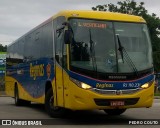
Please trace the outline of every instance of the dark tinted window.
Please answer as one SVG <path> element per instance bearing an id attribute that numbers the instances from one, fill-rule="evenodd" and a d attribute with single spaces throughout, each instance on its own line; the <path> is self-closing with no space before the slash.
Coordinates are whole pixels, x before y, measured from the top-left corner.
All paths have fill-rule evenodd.
<path id="1" fill-rule="evenodd" d="M 40 57 L 48 57 L 46 58 L 50 57 L 48 58 L 53 58 L 53 34 L 52 23 L 51 22 L 42 27 L 42 34 L 38 34 L 42 37 L 38 37 L 41 38 L 40 41 L 41 45 L 40 46 L 41 51 L 40 49 Z"/>
<path id="2" fill-rule="evenodd" d="M 53 58 L 53 45 L 52 28 L 52 22 L 49 23 L 36 30 L 30 34 L 26 36 L 25 41 L 25 50 L 24 48 L 25 53 L 24 56 L 25 54 L 25 59 L 30 60 L 31 60 L 49 57 L 49 58 Z"/>

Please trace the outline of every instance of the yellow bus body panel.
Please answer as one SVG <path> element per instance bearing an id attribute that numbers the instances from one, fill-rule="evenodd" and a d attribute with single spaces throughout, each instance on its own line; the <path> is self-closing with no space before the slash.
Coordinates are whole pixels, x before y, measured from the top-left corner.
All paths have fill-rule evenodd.
<path id="1" fill-rule="evenodd" d="M 134 105 L 118 106 L 118 108 L 134 108 L 147 107 L 151 107 L 153 102 L 154 96 L 154 82 L 149 88 L 141 90 L 138 92 L 133 94 L 125 95 L 111 95 L 99 94 L 94 92 L 90 90 L 87 90 L 80 88 L 71 81 L 70 80 L 68 88 L 68 92 L 66 96 L 65 94 L 66 102 L 65 107 L 70 109 L 77 110 L 82 110 L 99 109 L 112 109 L 116 107 L 104 106 L 100 106 L 96 105 L 95 100 L 94 102 L 95 97 L 97 99 L 117 99 L 115 100 L 121 99 L 136 98 L 140 98 L 138 102 L 135 104 Z"/>
<path id="2" fill-rule="evenodd" d="M 6 94 L 12 97 L 14 97 L 14 93 L 15 83 L 17 83 L 18 90 L 19 94 L 19 98 L 22 99 L 29 101 L 40 103 L 44 103 L 45 96 L 44 95 L 40 97 L 36 98 L 32 97 L 23 87 L 17 80 L 11 77 L 7 76 L 5 78 L 6 83 L 5 86 L 5 90 Z"/>
<path id="3" fill-rule="evenodd" d="M 108 12 L 96 11 L 79 10 L 78 10 L 69 10 L 65 11 L 62 11 L 60 12 L 56 15 L 52 17 L 54 19 L 59 16 L 65 16 L 67 19 L 70 18 L 74 17 L 75 18 L 93 19 L 105 20 L 116 21 L 131 22 L 135 22 L 146 23 L 146 22 L 142 17 L 138 16 L 125 14 L 119 13 Z"/>

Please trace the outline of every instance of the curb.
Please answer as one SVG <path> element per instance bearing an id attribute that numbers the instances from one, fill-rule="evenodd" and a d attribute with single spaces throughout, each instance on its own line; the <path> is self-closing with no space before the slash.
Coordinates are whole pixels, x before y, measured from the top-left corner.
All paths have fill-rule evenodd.
<path id="1" fill-rule="evenodd" d="M 5 94 L 1 94 L 0 92 L 0 97 L 11 97 Z"/>
<path id="2" fill-rule="evenodd" d="M 4 91 L 0 91 L 0 97 L 8 97 L 5 93 Z"/>
<path id="3" fill-rule="evenodd" d="M 160 96 L 154 96 L 154 99 L 160 99 Z"/>

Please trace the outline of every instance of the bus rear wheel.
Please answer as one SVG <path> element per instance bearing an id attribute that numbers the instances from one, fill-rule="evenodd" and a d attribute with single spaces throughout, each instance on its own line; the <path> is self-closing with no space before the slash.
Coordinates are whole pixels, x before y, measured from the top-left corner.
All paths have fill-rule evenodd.
<path id="1" fill-rule="evenodd" d="M 64 116 L 66 112 L 66 109 L 61 107 L 55 106 L 54 105 L 54 97 L 52 88 L 50 88 L 47 92 L 45 99 L 45 108 L 47 112 L 51 117 L 55 117 L 55 118 Z"/>
<path id="2" fill-rule="evenodd" d="M 120 115 L 126 111 L 126 109 L 104 109 L 105 112 L 109 115 L 114 115 L 112 116 L 116 115 Z"/>
<path id="3" fill-rule="evenodd" d="M 16 85 L 14 91 L 14 95 L 15 105 L 18 106 L 28 105 L 32 102 L 24 100 L 23 100 L 19 98 L 19 94 L 18 87 Z"/>

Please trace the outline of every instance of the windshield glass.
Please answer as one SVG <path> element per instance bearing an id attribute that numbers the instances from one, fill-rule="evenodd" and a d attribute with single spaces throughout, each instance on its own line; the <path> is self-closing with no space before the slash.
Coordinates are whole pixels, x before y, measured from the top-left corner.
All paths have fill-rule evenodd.
<path id="1" fill-rule="evenodd" d="M 152 67 L 151 49 L 151 45 L 148 33 L 147 27 L 145 24 L 133 23 L 112 22 L 108 21 L 87 20 L 85 19 L 70 19 L 70 24 L 72 31 L 72 40 L 70 44 L 70 65 L 77 68 L 90 70 L 102 73 L 127 73 L 134 72 L 132 65 L 131 65 L 127 62 L 128 58 L 127 58 L 124 53 L 123 58 L 118 48 L 118 43 L 116 34 L 117 35 L 118 35 L 120 43 L 121 43 L 122 47 L 124 47 L 129 57 L 136 68 L 137 71 L 139 71 L 147 69 Z"/>
<path id="2" fill-rule="evenodd" d="M 115 30 L 115 34 L 118 35 L 122 46 L 124 47 L 128 55 L 132 61 L 138 71 L 144 70 L 152 67 L 151 48 L 150 37 L 149 39 L 148 30 L 146 24 L 126 23 L 115 22 L 114 24 Z M 119 72 L 131 72 L 133 71 L 131 67 L 130 69 L 128 62 L 127 64 L 127 57 L 124 56 L 124 63 L 122 63 L 122 60 L 120 56 L 120 54 L 118 51 L 118 64 Z"/>

